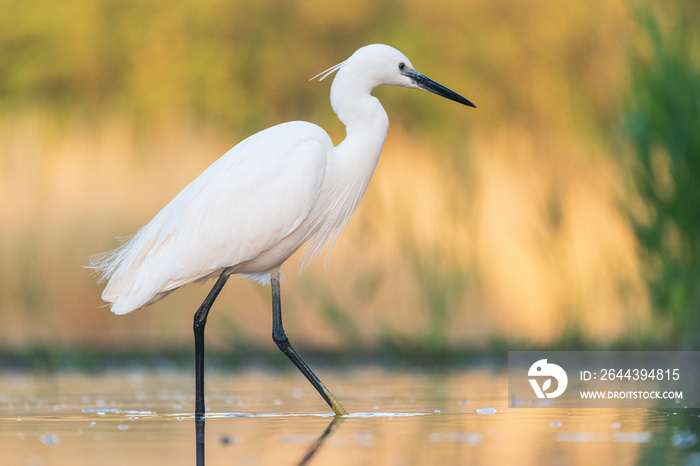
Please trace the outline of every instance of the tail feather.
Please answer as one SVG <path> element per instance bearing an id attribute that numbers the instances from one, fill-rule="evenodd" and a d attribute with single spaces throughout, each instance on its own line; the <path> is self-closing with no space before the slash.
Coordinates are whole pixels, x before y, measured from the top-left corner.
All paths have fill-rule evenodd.
<path id="1" fill-rule="evenodd" d="M 143 285 L 147 282 L 148 268 L 148 260 L 144 260 L 151 249 L 150 245 L 145 236 L 143 231 L 139 231 L 135 236 L 126 239 L 123 244 L 114 250 L 92 256 L 88 267 L 96 271 L 100 282 L 108 281 L 101 296 L 104 301 L 110 303 L 112 312 L 119 315 L 128 313 L 150 303 L 158 293 L 160 287 L 156 286 L 149 289 Z"/>
<path id="2" fill-rule="evenodd" d="M 155 303 L 180 287 L 193 282 L 205 280 L 211 277 L 220 275 L 225 269 L 209 270 L 196 275 L 179 278 L 160 276 L 156 271 L 160 267 L 153 267 L 152 263 L 155 258 L 151 256 L 152 247 L 138 235 L 136 235 L 114 250 L 91 256 L 89 268 L 94 269 L 99 278 L 99 282 L 108 281 L 101 296 L 104 301 L 110 303 L 112 312 L 118 315 L 126 314 L 147 305 Z"/>

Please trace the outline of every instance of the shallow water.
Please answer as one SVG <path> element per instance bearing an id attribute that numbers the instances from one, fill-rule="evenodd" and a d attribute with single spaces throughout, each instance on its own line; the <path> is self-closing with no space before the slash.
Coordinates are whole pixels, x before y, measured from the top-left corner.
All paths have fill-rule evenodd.
<path id="1" fill-rule="evenodd" d="M 300 374 L 290 370 L 281 372 L 249 370 L 229 374 L 208 372 L 206 381 L 207 407 L 206 425 L 199 425 L 201 442 L 197 443 L 197 427 L 192 414 L 194 402 L 193 373 L 178 371 L 114 371 L 95 376 L 64 372 L 49 376 L 18 374 L 0 375 L 0 465 L 136 465 L 141 464 L 196 465 L 198 448 L 207 465 L 295 465 L 304 462 L 314 465 L 450 465 L 454 464 L 583 465 L 700 465 L 700 410 L 586 409 L 508 408 L 506 373 L 494 370 L 394 371 L 368 367 L 336 371 L 322 367 L 317 373 L 351 414 L 335 421 L 324 402 Z"/>

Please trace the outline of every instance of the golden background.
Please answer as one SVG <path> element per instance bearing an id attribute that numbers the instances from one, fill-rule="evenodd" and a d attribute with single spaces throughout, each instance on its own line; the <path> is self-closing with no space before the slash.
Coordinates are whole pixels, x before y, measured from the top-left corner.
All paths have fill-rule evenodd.
<path id="1" fill-rule="evenodd" d="M 624 127 L 626 113 L 634 103 L 634 63 L 654 60 L 648 17 L 666 35 L 683 16 L 690 26 L 698 24 L 698 8 L 691 2 L 656 7 L 619 0 L 604 2 L 359 1 L 342 3 L 307 1 L 88 1 L 47 2 L 4 0 L 0 27 L 0 351 L 10 356 L 41 354 L 60 359 L 65 350 L 115 354 L 190 349 L 192 315 L 212 284 L 188 286 L 149 308 L 121 317 L 113 316 L 100 300 L 101 287 L 86 267 L 90 255 L 117 247 L 116 238 L 131 235 L 220 155 L 248 135 L 286 120 L 303 119 L 322 125 L 338 144 L 345 132 L 327 102 L 330 80 L 309 82 L 310 77 L 344 59 L 360 46 L 381 41 L 404 52 L 418 70 L 475 102 L 477 109 L 468 109 L 429 95 L 391 87 L 375 89 L 392 121 L 384 152 L 364 199 L 325 269 L 322 259 L 299 275 L 300 252 L 283 269 L 282 297 L 286 328 L 296 346 L 325 351 L 415 352 L 430 355 L 529 347 L 625 347 L 640 349 L 673 346 L 676 341 L 697 341 L 698 333 L 680 334 L 677 314 L 656 311 L 649 281 L 653 274 L 637 236 L 631 211 L 645 209 L 631 182 L 634 145 Z M 252 352 L 271 348 L 269 289 L 247 280 L 233 280 L 225 289 L 211 313 L 208 343 L 222 351 Z M 697 58 L 698 38 L 688 26 L 686 53 Z M 668 161 L 661 146 L 658 173 L 662 183 Z"/>

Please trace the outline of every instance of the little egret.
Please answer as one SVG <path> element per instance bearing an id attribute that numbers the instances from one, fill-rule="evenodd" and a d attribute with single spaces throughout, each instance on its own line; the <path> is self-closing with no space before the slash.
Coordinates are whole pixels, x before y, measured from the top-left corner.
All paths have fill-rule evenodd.
<path id="1" fill-rule="evenodd" d="M 242 141 L 216 161 L 184 189 L 145 226 L 116 250 L 92 257 L 90 265 L 107 284 L 101 296 L 115 314 L 122 315 L 155 302 L 187 283 L 218 277 L 216 283 L 194 316 L 196 388 L 195 417 L 204 415 L 204 330 L 210 308 L 231 274 L 239 274 L 272 284 L 272 339 L 307 378 L 337 415 L 348 414 L 291 346 L 282 325 L 280 293 L 280 266 L 302 245 L 310 243 L 302 264 L 316 257 L 328 242 L 328 254 L 362 198 L 378 161 L 388 129 L 388 117 L 378 99 L 371 95 L 372 88 L 382 85 L 421 89 L 474 108 L 470 101 L 416 71 L 409 60 L 397 49 L 376 43 L 361 48 L 345 61 L 316 76 L 322 79 L 337 71 L 330 92 L 331 107 L 346 127 L 346 138 L 336 147 L 326 132 L 314 124 L 298 121 L 281 124 L 262 131 Z"/>

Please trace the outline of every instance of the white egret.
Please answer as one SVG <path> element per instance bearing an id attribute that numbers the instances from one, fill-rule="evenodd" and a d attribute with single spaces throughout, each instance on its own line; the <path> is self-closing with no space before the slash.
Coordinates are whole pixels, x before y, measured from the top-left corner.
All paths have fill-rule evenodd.
<path id="1" fill-rule="evenodd" d="M 316 257 L 327 242 L 329 251 L 361 200 L 376 166 L 387 133 L 389 121 L 385 110 L 371 92 L 376 86 L 383 85 L 422 89 L 474 108 L 470 101 L 419 73 L 402 53 L 387 45 L 375 44 L 361 48 L 345 61 L 318 75 L 322 79 L 337 71 L 330 90 L 331 107 L 346 127 L 346 138 L 336 147 L 322 128 L 311 123 L 299 121 L 284 123 L 262 131 L 244 140 L 231 149 L 186 187 L 145 226 L 116 250 L 92 257 L 90 266 L 99 272 L 102 280 L 109 280 L 102 295 L 115 314 L 121 315 L 155 302 L 187 283 L 218 277 L 216 283 L 194 316 L 196 379 L 195 415 L 200 418 L 204 412 L 204 330 L 209 310 L 230 275 L 241 274 L 265 282 L 270 281 L 272 290 L 273 338 L 277 345 L 309 380 L 337 415 L 345 415 L 346 411 L 291 346 L 282 325 L 280 295 L 280 266 L 302 245 L 310 243 L 303 262 Z"/>

